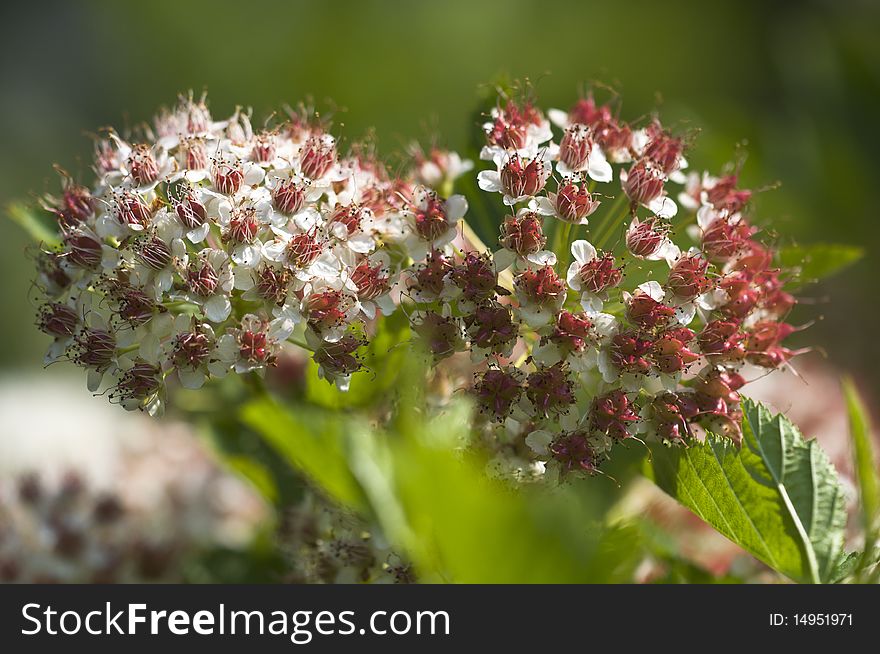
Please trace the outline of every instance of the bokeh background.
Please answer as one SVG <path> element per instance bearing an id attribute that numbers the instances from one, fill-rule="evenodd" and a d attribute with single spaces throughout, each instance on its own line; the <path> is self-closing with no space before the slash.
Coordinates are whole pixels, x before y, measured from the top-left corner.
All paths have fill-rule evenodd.
<path id="1" fill-rule="evenodd" d="M 880 38 L 880 3 L 870 0 L 706 3 L 670 1 L 596 2 L 457 1 L 442 2 L 186 2 L 154 0 L 148 2 L 4 3 L 0 17 L 0 205 L 58 188 L 52 162 L 88 180 L 92 143 L 84 132 L 111 124 L 121 127 L 149 119 L 159 105 L 172 103 L 178 91 L 208 89 L 214 115 L 229 114 L 237 103 L 252 105 L 257 117 L 311 94 L 322 107 L 336 106 L 346 139 L 356 139 L 373 126 L 382 152 L 400 150 L 413 136 L 427 139 L 442 133 L 441 144 L 462 149 L 474 127 L 474 111 L 487 84 L 500 75 L 531 79 L 544 105 L 567 106 L 584 84 L 596 79 L 623 92 L 623 116 L 632 119 L 658 107 L 667 123 L 701 132 L 690 158 L 697 166 L 717 168 L 736 157 L 736 143 L 747 143 L 743 183 L 756 188 L 782 182 L 781 188 L 758 194 L 757 220 L 771 220 L 784 239 L 805 243 L 823 240 L 864 245 L 868 254 L 862 262 L 830 281 L 803 291 L 808 305 L 795 320 L 823 319 L 797 338 L 825 350 L 840 369 L 855 373 L 870 397 L 880 381 L 877 328 L 880 324 L 877 192 L 880 175 Z M 34 308 L 28 297 L 31 265 L 24 255 L 28 241 L 15 225 L 0 220 L 0 371 L 7 376 L 38 369 L 47 340 L 33 328 Z M 62 365 L 44 374 L 63 375 Z"/>

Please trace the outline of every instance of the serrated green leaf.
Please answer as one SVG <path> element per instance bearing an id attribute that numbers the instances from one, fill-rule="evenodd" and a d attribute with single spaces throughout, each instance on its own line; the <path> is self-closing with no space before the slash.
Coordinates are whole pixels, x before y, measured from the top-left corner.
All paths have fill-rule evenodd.
<path id="1" fill-rule="evenodd" d="M 35 241 L 50 247 L 54 247 L 60 245 L 61 241 L 57 232 L 48 220 L 41 219 L 33 209 L 25 204 L 16 202 L 11 204 L 7 208 L 7 214 L 11 220 L 19 225 Z"/>
<path id="2" fill-rule="evenodd" d="M 859 566 L 859 571 L 864 570 L 868 567 L 869 553 L 873 551 L 878 542 L 878 523 L 880 523 L 880 484 L 873 444 L 871 426 L 867 412 L 851 379 L 845 378 L 842 385 L 847 406 L 850 436 L 852 444 L 854 468 L 858 483 L 862 521 L 865 537 L 865 555 Z"/>
<path id="3" fill-rule="evenodd" d="M 805 246 L 793 246 L 782 248 L 779 253 L 779 260 L 784 267 L 796 269 L 798 273 L 797 278 L 789 284 L 792 288 L 830 276 L 855 263 L 864 256 L 864 249 L 856 246 L 836 244 L 816 244 Z"/>
<path id="4" fill-rule="evenodd" d="M 843 555 L 844 530 L 846 522 L 843 491 L 833 467 L 816 442 L 804 440 L 795 426 L 784 416 L 774 416 L 763 406 L 747 400 L 743 404 L 743 444 L 739 449 L 728 439 L 711 435 L 703 442 L 694 443 L 686 448 L 653 447 L 653 478 L 661 488 L 727 537 L 779 572 L 798 582 L 821 583 L 830 581 Z"/>

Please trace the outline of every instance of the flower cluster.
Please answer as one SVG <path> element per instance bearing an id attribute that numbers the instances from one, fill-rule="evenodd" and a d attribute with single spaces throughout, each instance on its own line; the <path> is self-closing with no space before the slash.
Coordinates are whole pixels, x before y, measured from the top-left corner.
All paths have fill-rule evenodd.
<path id="1" fill-rule="evenodd" d="M 508 214 L 500 226 L 500 249 L 491 256 L 470 254 L 460 262 L 444 261 L 432 278 L 443 307 L 423 324 L 444 324 L 446 339 L 433 330 L 432 351 L 436 354 L 463 348 L 461 336 L 470 337 L 470 349 L 485 359 L 484 368 L 475 375 L 472 391 L 506 471 L 522 478 L 542 473 L 550 466 L 560 472 L 597 473 L 615 444 L 642 437 L 680 443 L 694 436 L 694 425 L 740 440 L 739 392 L 747 378 L 786 365 L 795 352 L 782 343 L 796 329 L 784 321 L 796 301 L 785 289 L 786 273 L 775 264 L 775 253 L 747 218 L 752 192 L 737 188 L 737 175 L 685 174 L 688 137 L 665 128 L 655 116 L 639 127 L 618 119 L 614 109 L 587 96 L 567 110 L 541 111 L 530 98 L 502 98 L 485 123 L 486 144 L 480 156 L 493 167 L 478 174 L 480 189 L 499 194 Z M 446 326 L 461 313 L 462 334 Z M 680 236 L 693 242 L 684 251 L 672 239 Z M 458 307 L 452 307 L 450 287 L 459 287 Z M 481 274 L 455 272 L 479 265 Z M 441 285 L 436 279 L 441 270 L 448 270 Z"/>
<path id="2" fill-rule="evenodd" d="M 622 121 L 614 107 L 583 97 L 568 110 L 542 111 L 530 97 L 503 97 L 487 116 L 478 188 L 501 197 L 498 247 L 486 248 L 463 221 L 468 202 L 450 192 L 454 179 L 472 166 L 453 153 L 413 148 L 411 170 L 392 176 L 368 145 L 355 145 L 343 156 L 327 125 L 305 110 L 289 111 L 285 121 L 255 132 L 247 111 L 215 123 L 202 100 L 184 97 L 136 142 L 111 133 L 97 145 L 97 182 L 88 190 L 66 178 L 62 195 L 45 203 L 57 218 L 62 244 L 41 256 L 39 285 L 48 297 L 37 318 L 40 329 L 54 337 L 49 359 L 67 357 L 88 370 L 93 390 L 108 376 L 110 396 L 130 408 L 156 408 L 170 375 L 192 389 L 231 370 L 242 373 L 273 365 L 286 341 L 311 351 L 320 374 L 344 390 L 362 364 L 358 356 L 378 315 L 405 310 L 413 335 L 441 371 L 453 361 L 469 361 L 469 391 L 482 412 L 474 431 L 496 451 L 496 469 L 523 478 L 542 476 L 549 467 L 561 472 L 597 473 L 615 444 L 648 438 L 680 443 L 693 436 L 695 426 L 739 439 L 739 393 L 747 378 L 786 365 L 797 352 L 782 343 L 796 329 L 785 321 L 794 304 L 773 249 L 750 222 L 751 192 L 739 188 L 733 171 L 719 177 L 686 172 L 689 135 L 676 133 L 654 116 L 635 125 Z"/>
<path id="3" fill-rule="evenodd" d="M 111 131 L 96 142 L 95 182 L 87 188 L 64 173 L 61 196 L 45 198 L 44 205 L 58 221 L 59 245 L 40 252 L 38 285 L 45 297 L 37 318 L 38 327 L 54 339 L 46 360 L 67 359 L 88 370 L 91 390 L 104 386 L 110 398 L 130 409 L 160 410 L 169 377 L 188 388 L 198 388 L 209 378 L 253 371 L 273 365 L 284 342 L 291 341 L 313 352 L 322 376 L 345 389 L 351 374 L 362 367 L 356 353 L 366 339 L 365 325 L 396 307 L 392 297 L 402 269 L 452 240 L 467 206 L 462 197 L 441 198 L 428 184 L 445 185 L 468 168 L 456 155 L 433 150 L 429 156 L 416 157 L 412 170 L 399 177 L 391 175 L 368 144 L 357 144 L 344 154 L 326 122 L 304 108 L 288 111 L 284 119 L 255 130 L 248 111 L 238 110 L 227 120 L 214 121 L 206 102 L 183 95 L 174 109 L 163 111 L 153 123 L 125 139 Z"/>

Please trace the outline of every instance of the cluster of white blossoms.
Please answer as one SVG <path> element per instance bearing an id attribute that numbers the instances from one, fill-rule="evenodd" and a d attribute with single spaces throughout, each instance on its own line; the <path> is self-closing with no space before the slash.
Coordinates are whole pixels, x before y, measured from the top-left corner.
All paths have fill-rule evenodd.
<path id="1" fill-rule="evenodd" d="M 362 365 L 357 354 L 378 315 L 405 309 L 414 336 L 437 362 L 467 351 L 474 382 L 466 384 L 484 414 L 474 427 L 501 456 L 501 467 L 520 475 L 543 474 L 548 463 L 564 472 L 595 473 L 616 443 L 646 435 L 676 443 L 690 438 L 695 424 L 739 439 L 739 392 L 752 365 L 757 374 L 786 364 L 795 353 L 781 343 L 795 329 L 784 321 L 794 303 L 772 246 L 759 240 L 746 216 L 752 192 L 737 189 L 737 175 L 686 174 L 685 141 L 653 118 L 631 126 L 589 95 L 567 110 L 541 111 L 530 99 L 502 98 L 487 117 L 478 184 L 504 207 L 497 252 L 480 244 L 463 220 L 468 205 L 463 196 L 441 197 L 472 164 L 450 152 L 415 150 L 411 170 L 394 177 L 367 146 L 355 146 L 344 156 L 325 125 L 304 110 L 289 111 L 285 121 L 255 132 L 248 113 L 237 111 L 229 120 L 214 122 L 204 103 L 185 96 L 136 142 L 112 134 L 98 143 L 97 182 L 89 190 L 67 179 L 62 196 L 45 205 L 57 216 L 62 244 L 41 257 L 39 284 L 48 297 L 39 314 L 39 327 L 55 338 L 49 360 L 65 357 L 88 369 L 93 390 L 106 378 L 110 396 L 129 408 L 157 409 L 170 376 L 191 389 L 233 370 L 242 374 L 272 365 L 286 341 L 310 350 L 322 376 L 344 390 Z M 684 251 L 672 239 L 691 242 Z"/>
<path id="2" fill-rule="evenodd" d="M 477 308 L 440 309 L 440 316 L 460 315 L 482 353 L 490 353 L 484 368 L 477 371 L 472 391 L 485 417 L 486 440 L 500 454 L 494 461 L 499 473 L 524 478 L 544 475 L 549 464 L 558 472 L 597 473 L 615 444 L 640 436 L 679 444 L 692 437 L 694 424 L 740 440 L 739 392 L 752 368 L 756 377 L 787 363 L 795 353 L 780 342 L 795 329 L 784 321 L 795 299 L 783 289 L 787 274 L 774 265 L 775 251 L 754 238 L 757 231 L 745 218 L 752 192 L 736 188 L 737 176 L 686 175 L 685 139 L 665 129 L 655 117 L 639 128 L 619 120 L 610 105 L 598 106 L 591 95 L 577 101 L 569 111 L 551 109 L 545 114 L 529 99 L 502 98 L 483 127 L 487 139 L 480 156 L 493 167 L 478 174 L 480 189 L 500 195 L 509 212 L 500 228 L 500 249 L 492 255 L 473 256 L 467 281 L 463 294 L 478 297 Z M 694 245 L 684 252 L 671 239 L 677 231 Z"/>
<path id="3" fill-rule="evenodd" d="M 67 359 L 88 370 L 89 389 L 106 388 L 112 401 L 154 413 L 160 410 L 169 376 L 188 388 L 199 388 L 208 378 L 257 370 L 273 364 L 284 342 L 291 341 L 311 351 L 323 377 L 346 389 L 350 375 L 361 367 L 356 351 L 365 343 L 364 324 L 396 307 L 391 297 L 402 269 L 452 240 L 467 204 L 462 197 L 441 198 L 431 187 L 445 187 L 469 165 L 453 154 L 437 151 L 417 157 L 412 171 L 401 177 L 392 176 L 367 145 L 354 146 L 344 156 L 326 124 L 303 108 L 288 111 L 283 121 L 255 130 L 249 113 L 238 109 L 230 119 L 215 121 L 204 101 L 182 96 L 174 109 L 164 111 L 134 139 L 109 132 L 96 144 L 95 183 L 87 188 L 64 174 L 62 196 L 46 199 L 43 205 L 57 217 L 61 243 L 40 253 L 38 285 L 47 298 L 39 310 L 38 326 L 54 339 L 46 360 Z"/>

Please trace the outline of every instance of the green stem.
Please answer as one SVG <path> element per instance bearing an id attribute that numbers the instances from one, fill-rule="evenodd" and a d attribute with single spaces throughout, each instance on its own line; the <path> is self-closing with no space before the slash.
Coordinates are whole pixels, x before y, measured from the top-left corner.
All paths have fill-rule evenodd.
<path id="1" fill-rule="evenodd" d="M 568 222 L 564 222 L 562 228 L 557 230 L 556 239 L 553 250 L 557 255 L 557 268 L 560 274 L 564 274 L 568 265 L 570 240 L 573 224 Z"/>
<path id="2" fill-rule="evenodd" d="M 308 351 L 314 352 L 316 350 L 308 344 L 303 336 L 294 334 L 288 337 L 287 342 L 289 342 Z"/>
<path id="3" fill-rule="evenodd" d="M 602 249 L 608 237 L 612 233 L 615 226 L 619 226 L 630 210 L 627 196 L 621 192 L 609 208 L 605 219 L 596 234 L 592 243 L 597 249 Z M 620 210 L 622 206 L 623 211 Z"/>

